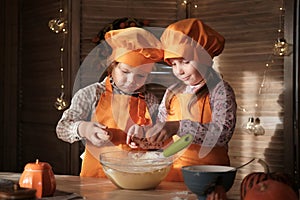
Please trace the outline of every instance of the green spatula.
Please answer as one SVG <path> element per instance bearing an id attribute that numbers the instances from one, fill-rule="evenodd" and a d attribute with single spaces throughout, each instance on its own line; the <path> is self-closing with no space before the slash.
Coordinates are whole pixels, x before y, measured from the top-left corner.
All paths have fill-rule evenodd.
<path id="1" fill-rule="evenodd" d="M 163 150 L 162 155 L 165 157 L 169 157 L 173 155 L 187 147 L 193 140 L 194 136 L 191 134 L 186 134 L 166 148 L 166 149 Z"/>

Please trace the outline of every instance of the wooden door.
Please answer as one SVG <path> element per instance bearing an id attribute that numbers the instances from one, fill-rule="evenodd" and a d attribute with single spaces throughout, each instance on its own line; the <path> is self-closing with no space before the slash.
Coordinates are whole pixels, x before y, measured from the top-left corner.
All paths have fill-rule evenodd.
<path id="1" fill-rule="evenodd" d="M 61 89 L 61 75 L 60 50 L 63 44 L 62 42 L 65 35 L 56 33 L 50 30 L 48 23 L 50 19 L 58 18 L 60 16 L 59 7 L 67 11 L 68 2 L 64 2 L 47 0 L 38 2 L 30 0 L 23 1 L 20 10 L 20 63 L 18 79 L 19 85 L 18 95 L 19 99 L 18 122 L 18 142 L 17 151 L 18 170 L 22 170 L 26 163 L 33 162 L 37 159 L 41 161 L 48 162 L 53 168 L 54 173 L 61 174 L 78 174 L 80 165 L 79 152 L 79 143 L 69 144 L 58 139 L 55 132 L 56 124 L 62 113 L 54 107 L 54 103 L 60 95 Z M 62 61 L 65 67 L 66 73 L 64 74 L 66 82 L 65 86 L 66 98 L 70 98 L 70 77 L 67 73 L 70 69 L 68 65 L 68 55 L 66 54 L 62 57 Z M 64 45 L 64 52 L 68 52 L 68 45 Z M 68 44 L 68 35 L 66 35 L 66 44 Z M 62 13 L 67 16 L 68 13 Z"/>

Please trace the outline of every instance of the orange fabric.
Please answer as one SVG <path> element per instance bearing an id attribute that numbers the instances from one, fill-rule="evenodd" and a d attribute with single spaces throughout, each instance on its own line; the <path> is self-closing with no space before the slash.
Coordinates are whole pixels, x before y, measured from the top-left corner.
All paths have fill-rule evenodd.
<path id="1" fill-rule="evenodd" d="M 111 142 L 99 148 L 87 142 L 83 160 L 82 165 L 80 176 L 99 177 L 106 177 L 104 173 L 101 165 L 99 159 L 100 153 L 107 152 L 115 150 L 125 150 L 129 151 L 132 149 L 127 145 L 125 144 L 126 138 L 126 133 L 129 127 L 130 127 L 134 124 L 144 125 L 148 125 L 152 123 L 150 115 L 146 106 L 146 103 L 143 97 L 134 97 L 126 95 L 113 94 L 111 85 L 107 77 L 106 84 L 106 91 L 101 95 L 100 99 L 96 108 L 95 116 L 93 116 L 93 120 L 95 120 L 109 127 L 110 134 L 112 132 L 112 137 Z"/>
<path id="2" fill-rule="evenodd" d="M 112 54 L 110 59 L 119 62 L 125 63 L 133 67 L 139 66 L 144 64 L 153 63 L 157 62 L 162 60 L 163 56 L 163 52 L 160 41 L 150 32 L 142 28 L 134 27 L 128 28 L 109 31 L 105 35 L 106 42 L 112 47 Z"/>
<path id="3" fill-rule="evenodd" d="M 172 114 L 169 114 L 167 120 L 170 121 L 175 121 L 183 119 L 187 119 L 204 123 L 209 123 L 211 120 L 211 112 L 209 100 L 209 96 L 208 95 L 205 97 L 198 100 L 191 108 L 191 113 L 188 108 L 188 104 L 190 100 L 194 95 L 190 94 L 181 94 L 173 97 L 170 104 L 170 113 Z"/>
<path id="4" fill-rule="evenodd" d="M 230 165 L 229 157 L 227 151 L 226 147 L 215 147 L 203 158 L 199 158 L 199 151 L 202 147 L 197 144 L 191 144 L 180 157 L 175 160 L 169 174 L 165 179 L 167 181 L 183 181 L 182 173 L 181 170 L 182 166 L 193 165 Z M 211 110 L 209 100 L 209 96 L 203 97 L 199 99 L 192 107 L 192 114 L 189 114 L 188 110 L 187 105 L 189 101 L 192 97 L 192 95 L 184 94 L 178 94 L 171 100 L 171 111 L 175 115 L 169 115 L 168 118 L 169 121 L 180 120 L 185 119 L 189 119 L 193 121 L 197 121 L 203 123 L 209 123 L 211 120 Z"/>
<path id="5" fill-rule="evenodd" d="M 179 58 L 181 57 L 188 60 L 194 60 L 200 63 L 207 64 L 207 65 L 212 64 L 212 58 L 219 55 L 224 49 L 225 40 L 223 36 L 204 23 L 200 20 L 195 18 L 191 18 L 189 19 L 184 19 L 176 22 L 168 26 L 163 33 L 160 39 L 164 50 L 164 59 L 168 64 L 168 59 L 173 58 Z"/>

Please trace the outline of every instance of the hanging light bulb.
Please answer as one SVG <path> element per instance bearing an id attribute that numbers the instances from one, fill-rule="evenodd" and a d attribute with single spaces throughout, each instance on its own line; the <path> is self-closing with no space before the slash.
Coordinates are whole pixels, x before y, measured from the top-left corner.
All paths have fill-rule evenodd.
<path id="1" fill-rule="evenodd" d="M 264 135 L 265 131 L 265 130 L 262 125 L 261 126 L 260 119 L 258 118 L 256 118 L 254 122 L 255 125 L 253 126 L 255 127 L 254 131 L 254 135 L 256 136 L 260 135 Z"/>
<path id="2" fill-rule="evenodd" d="M 254 119 L 254 117 L 250 117 L 249 116 L 248 121 L 243 127 L 249 134 L 252 134 L 256 136 L 263 135 L 265 134 L 265 130 L 262 125 L 260 121 L 260 117 L 259 119 L 258 117 Z"/>
<path id="3" fill-rule="evenodd" d="M 57 98 L 54 104 L 54 107 L 58 110 L 64 110 L 67 106 L 68 108 L 68 104 L 67 102 L 64 98 L 64 92 L 61 92 L 61 95 L 58 97 Z"/>
<path id="4" fill-rule="evenodd" d="M 284 0 L 282 1 L 282 5 L 279 9 L 280 13 L 279 22 L 278 35 L 277 39 L 274 44 L 273 49 L 273 54 L 277 56 L 285 56 L 289 54 L 289 45 L 284 37 L 284 21 L 285 11 L 284 4 Z"/>
<path id="5" fill-rule="evenodd" d="M 288 54 L 289 46 L 285 39 L 286 38 L 279 38 L 275 41 L 274 45 L 273 50 L 274 55 L 281 56 L 289 55 Z"/>
<path id="6" fill-rule="evenodd" d="M 254 118 L 253 117 L 249 117 L 247 122 L 243 127 L 249 134 L 253 134 L 255 130 Z"/>
<path id="7" fill-rule="evenodd" d="M 66 33 L 66 31 L 67 21 L 64 20 L 60 18 L 55 18 L 57 19 L 51 19 L 48 23 L 49 28 L 54 32 L 57 33 L 63 32 Z"/>
<path id="8" fill-rule="evenodd" d="M 186 18 L 190 18 L 192 9 L 192 7 L 195 9 L 199 8 L 198 7 L 197 1 L 195 0 L 183 0 L 181 4 L 183 6 L 185 6 Z"/>

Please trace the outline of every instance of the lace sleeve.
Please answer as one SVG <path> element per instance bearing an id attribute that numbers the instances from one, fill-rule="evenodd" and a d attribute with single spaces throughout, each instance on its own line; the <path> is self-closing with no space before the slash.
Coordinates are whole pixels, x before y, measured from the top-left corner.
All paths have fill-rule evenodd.
<path id="1" fill-rule="evenodd" d="M 203 124 L 198 122 L 194 122 L 189 120 L 180 120 L 180 128 L 177 135 L 181 136 L 190 133 L 195 134 L 194 142 L 205 146 L 209 146 L 217 144 L 219 146 L 223 146 L 227 147 L 228 142 L 231 138 L 235 128 L 236 120 L 236 111 L 237 107 L 234 92 L 230 85 L 226 82 L 222 81 L 214 88 L 210 95 L 210 101 L 212 112 L 212 121 L 207 124 Z"/>
<path id="2" fill-rule="evenodd" d="M 170 91 L 170 89 L 167 89 L 163 97 L 158 109 L 157 120 L 157 121 L 161 122 L 165 122 L 167 119 L 167 110 L 165 105 L 166 97 L 167 96 L 169 95 Z"/>
<path id="3" fill-rule="evenodd" d="M 157 98 L 153 93 L 149 92 L 148 91 L 145 95 L 145 98 L 147 105 L 148 108 L 153 122 L 157 121 L 156 120 L 157 115 L 158 111 L 158 108 L 159 102 Z"/>

